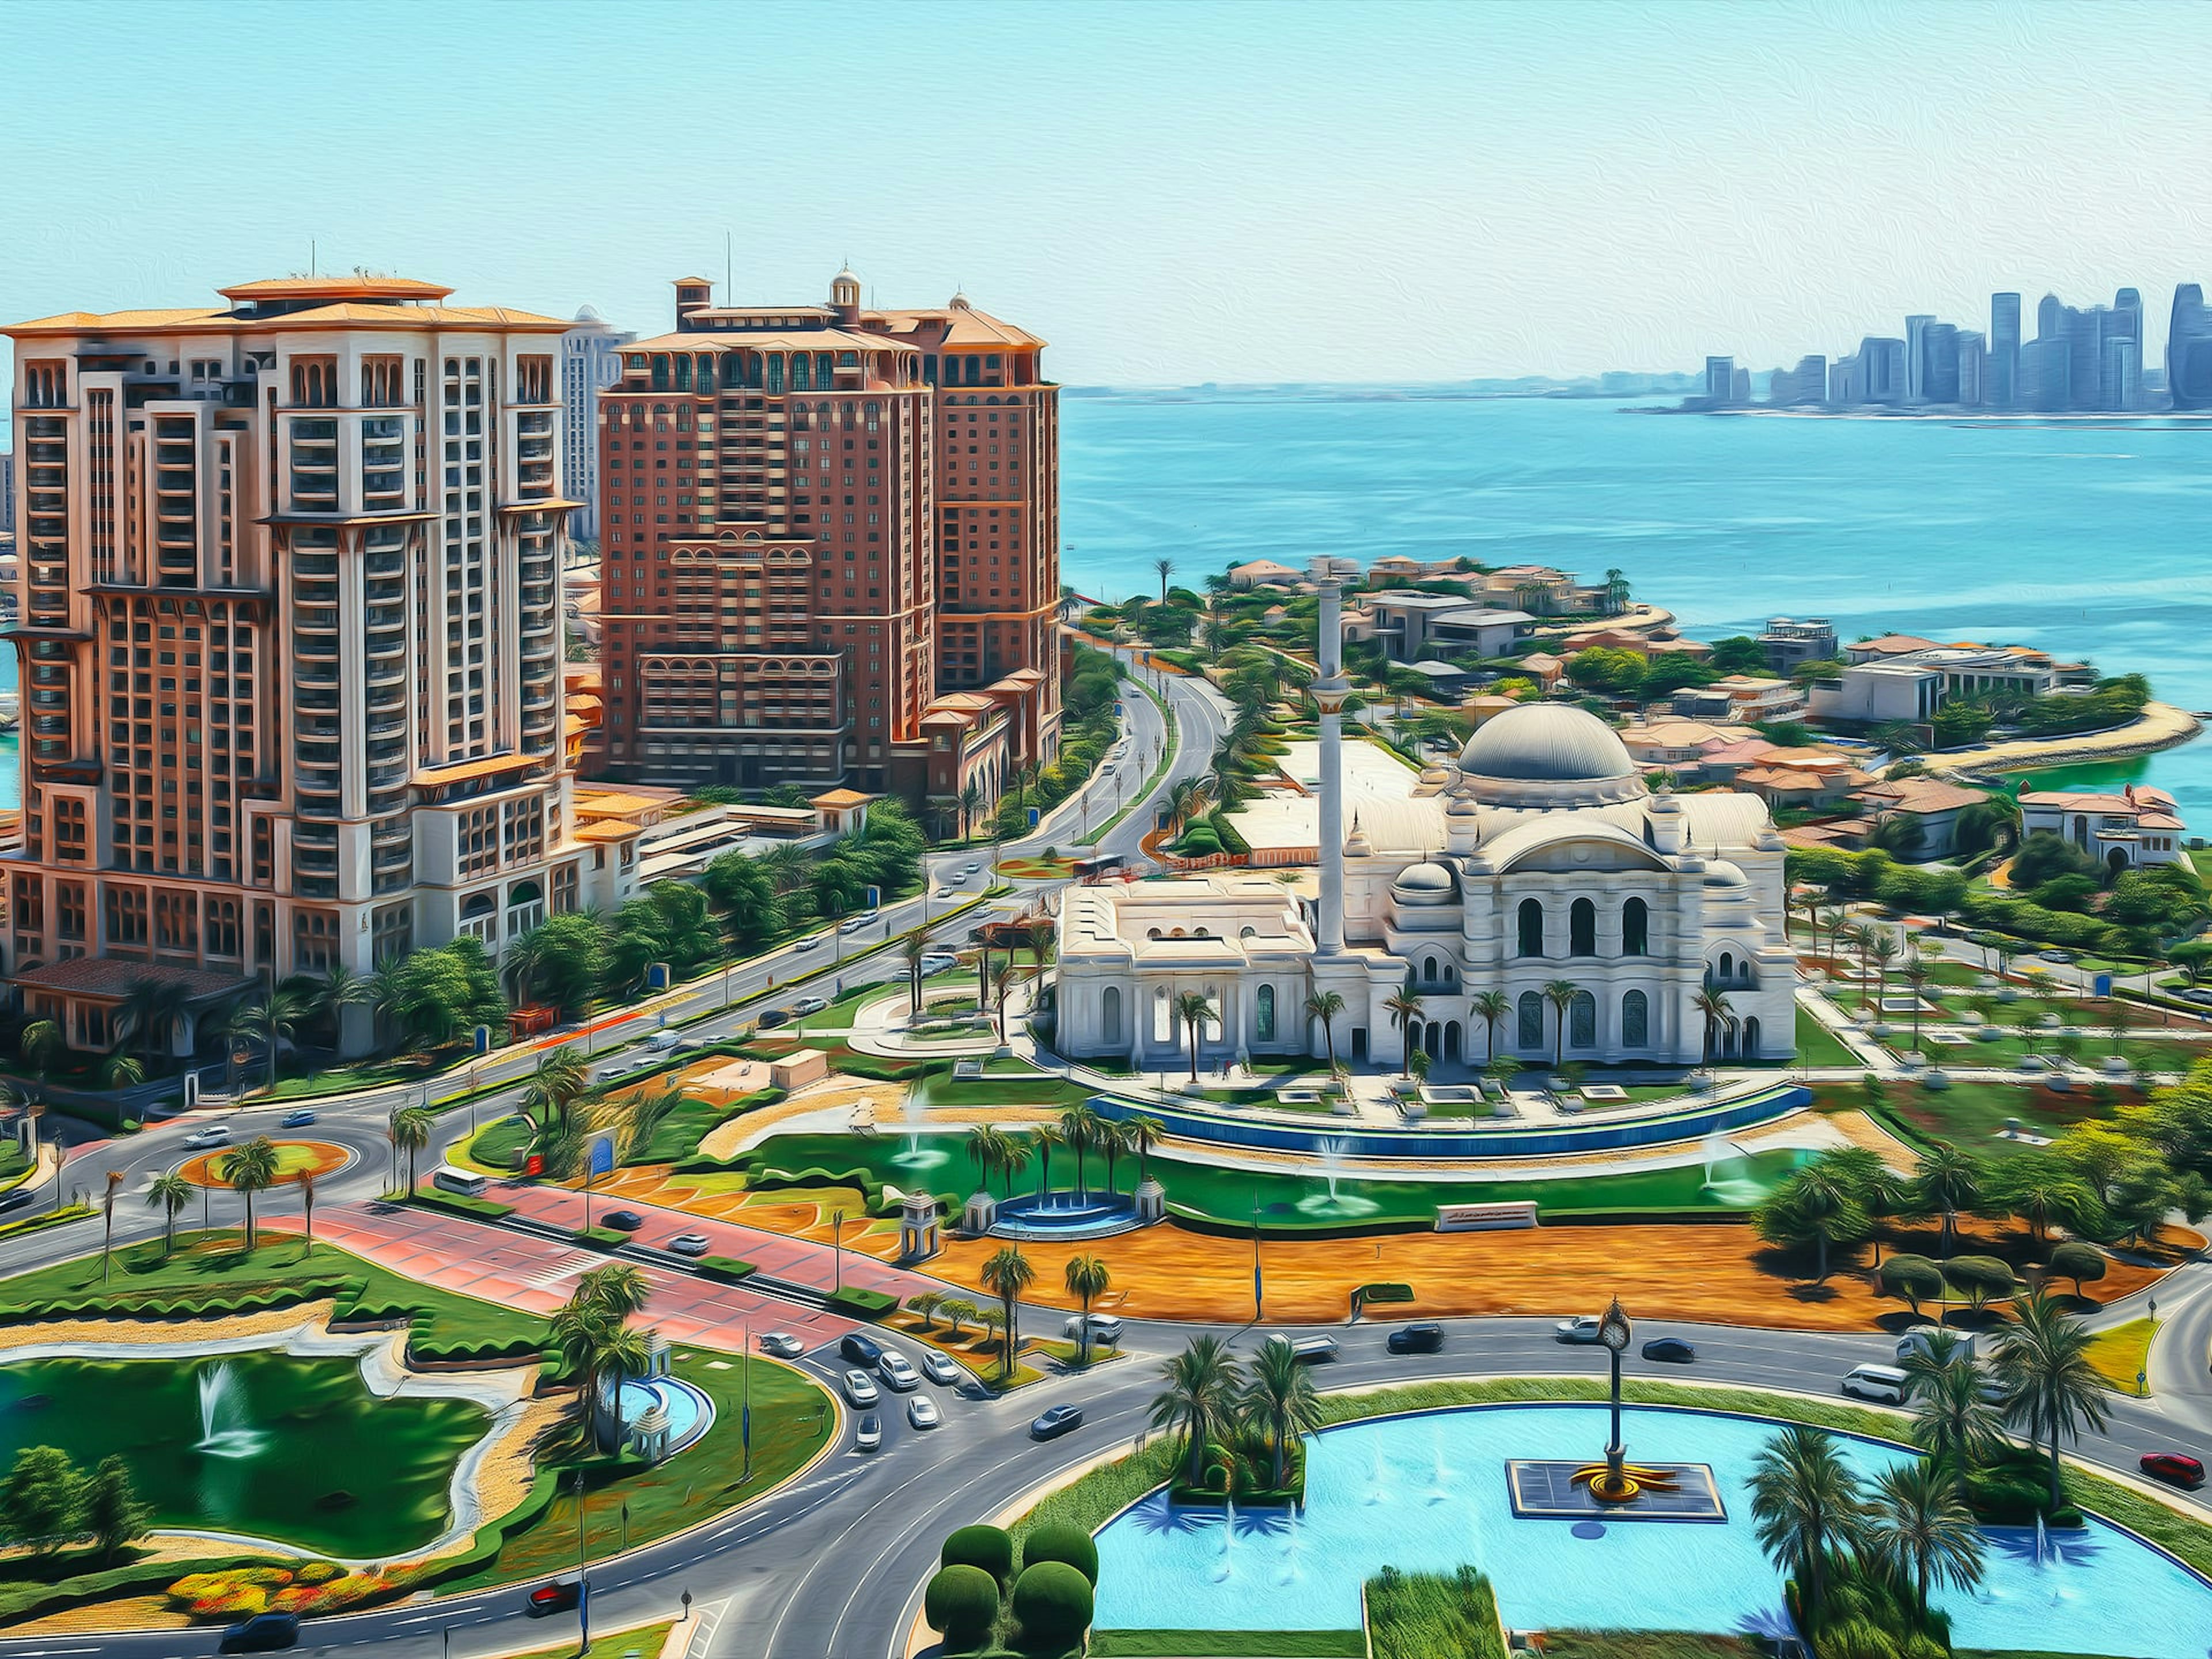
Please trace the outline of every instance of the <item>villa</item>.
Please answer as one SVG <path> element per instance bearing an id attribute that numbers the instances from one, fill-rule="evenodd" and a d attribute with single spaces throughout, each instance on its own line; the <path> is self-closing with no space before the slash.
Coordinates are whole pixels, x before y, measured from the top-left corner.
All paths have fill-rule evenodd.
<path id="1" fill-rule="evenodd" d="M 2128 785 L 2118 794 L 2092 792 L 2025 792 L 2020 797 L 2022 836 L 2045 830 L 2059 835 L 2112 870 L 2183 862 L 2185 826 L 2172 797 L 2161 790 L 2142 785 Z"/>

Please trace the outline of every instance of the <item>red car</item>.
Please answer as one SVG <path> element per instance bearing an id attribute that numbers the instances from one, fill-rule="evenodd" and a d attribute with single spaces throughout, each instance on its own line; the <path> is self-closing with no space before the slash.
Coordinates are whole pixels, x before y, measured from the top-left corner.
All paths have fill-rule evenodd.
<path id="1" fill-rule="evenodd" d="M 577 1607 L 581 1599 L 581 1589 L 579 1581 L 571 1579 L 550 1581 L 532 1589 L 526 1597 L 526 1612 L 529 1617 L 540 1618 L 572 1610 Z"/>
<path id="2" fill-rule="evenodd" d="M 2180 1487 L 2193 1489 L 2204 1484 L 2205 1475 L 2203 1464 L 2195 1457 L 2172 1453 L 2156 1453 L 2142 1456 L 2139 1465 L 2142 1474 Z"/>

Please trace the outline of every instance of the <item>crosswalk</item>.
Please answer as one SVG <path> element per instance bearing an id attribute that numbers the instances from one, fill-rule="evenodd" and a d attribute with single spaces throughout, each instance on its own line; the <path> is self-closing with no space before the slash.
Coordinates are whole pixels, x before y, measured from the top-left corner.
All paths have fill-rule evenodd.
<path id="1" fill-rule="evenodd" d="M 600 1258 L 576 1251 L 564 1251 L 523 1277 L 521 1282 L 532 1289 L 551 1291 L 577 1279 L 580 1274 L 600 1263 Z"/>

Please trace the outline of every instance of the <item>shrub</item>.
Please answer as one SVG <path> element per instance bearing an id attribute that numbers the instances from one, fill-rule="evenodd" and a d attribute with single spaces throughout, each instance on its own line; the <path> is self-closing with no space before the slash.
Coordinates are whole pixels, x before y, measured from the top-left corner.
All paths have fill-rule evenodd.
<path id="1" fill-rule="evenodd" d="M 1970 1255 L 1954 1257 L 1942 1266 L 1942 1272 L 1950 1287 L 1967 1300 L 1973 1311 L 1980 1312 L 1990 1299 L 2010 1296 L 2017 1287 L 2011 1269 L 2004 1261 L 1990 1256 Z"/>
<path id="2" fill-rule="evenodd" d="M 2082 1283 L 2100 1280 L 2107 1271 L 2107 1258 L 2096 1246 L 2080 1241 L 2068 1241 L 2057 1246 L 2051 1253 L 2046 1270 L 2048 1277 L 2069 1279 L 2074 1284 L 2076 1294 L 2081 1294 Z"/>
<path id="3" fill-rule="evenodd" d="M 977 1568 L 989 1575 L 994 1582 L 1003 1586 L 1012 1580 L 1014 1555 L 1012 1536 L 1002 1528 L 986 1524 L 976 1524 L 960 1528 L 948 1535 L 940 1549 L 940 1561 L 944 1567 L 963 1565 Z"/>
<path id="4" fill-rule="evenodd" d="M 1045 1561 L 1025 1569 L 1016 1583 L 1010 1605 L 1019 1628 L 1019 1651 L 1037 1659 L 1055 1659 L 1079 1644 L 1092 1620 L 1093 1597 L 1091 1583 L 1078 1569 L 1062 1562 Z"/>
<path id="5" fill-rule="evenodd" d="M 1939 1299 L 1946 1285 L 1943 1269 L 1929 1258 L 1910 1254 L 1893 1255 L 1881 1265 L 1877 1275 L 1881 1292 L 1906 1300 L 1916 1316 L 1919 1314 L 1921 1302 Z"/>
<path id="6" fill-rule="evenodd" d="M 1048 1523 L 1030 1529 L 1022 1540 L 1022 1555 L 1026 1576 L 1026 1569 L 1043 1562 L 1056 1562 L 1075 1568 L 1093 1588 L 1098 1581 L 1098 1552 L 1095 1539 L 1080 1527 L 1067 1523 Z"/>
<path id="7" fill-rule="evenodd" d="M 707 1255 L 696 1259 L 696 1265 L 702 1276 L 726 1282 L 738 1282 L 753 1274 L 757 1270 L 755 1264 L 738 1259 L 716 1255 Z"/>
<path id="8" fill-rule="evenodd" d="M 958 1564 L 943 1566 L 930 1580 L 925 1593 L 924 1613 L 925 1621 L 943 1637 L 948 1651 L 981 1647 L 992 1634 L 1000 1607 L 1000 1586 L 989 1572 L 977 1566 Z"/>
<path id="9" fill-rule="evenodd" d="M 826 1304 L 832 1310 L 870 1320 L 880 1319 L 897 1307 L 897 1297 L 885 1293 L 862 1288 L 847 1287 L 825 1297 Z"/>
<path id="10" fill-rule="evenodd" d="M 419 1207 L 471 1218 L 489 1221 L 501 1220 L 514 1213 L 513 1206 L 463 1194 L 447 1193 L 434 1188 L 423 1188 L 412 1194 L 410 1201 Z"/>

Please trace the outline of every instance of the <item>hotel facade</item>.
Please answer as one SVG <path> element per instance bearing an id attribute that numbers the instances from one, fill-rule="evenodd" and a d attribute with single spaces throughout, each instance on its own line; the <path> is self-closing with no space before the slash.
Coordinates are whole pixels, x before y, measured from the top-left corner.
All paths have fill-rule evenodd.
<path id="1" fill-rule="evenodd" d="M 938 310 L 864 309 L 860 281 L 847 270 L 835 278 L 827 306 L 716 307 L 703 277 L 676 283 L 676 331 L 625 348 L 622 377 L 599 398 L 605 765 L 613 776 L 650 783 L 830 787 L 897 793 L 943 815 L 972 787 L 992 803 L 1021 765 L 1047 763 L 1057 752 L 1060 715 L 1057 387 L 1042 379 L 1042 340 L 955 299 Z"/>
<path id="2" fill-rule="evenodd" d="M 22 696 L 23 841 L 6 855 L 5 969 L 28 1017 L 56 1019 L 72 1047 L 109 1047 L 115 1009 L 141 980 L 170 982 L 198 1013 L 261 981 L 345 969 L 366 973 L 394 954 L 471 934 L 494 952 L 553 911 L 619 903 L 634 884 L 629 832 L 579 840 L 569 799 L 580 733 L 564 709 L 558 572 L 571 501 L 561 494 L 560 320 L 504 308 L 453 307 L 434 283 L 360 275 L 247 283 L 210 307 L 64 314 L 15 325 L 15 442 L 25 468 L 15 628 Z M 365 1010 L 347 1016 L 349 1048 L 368 1035 Z"/>

